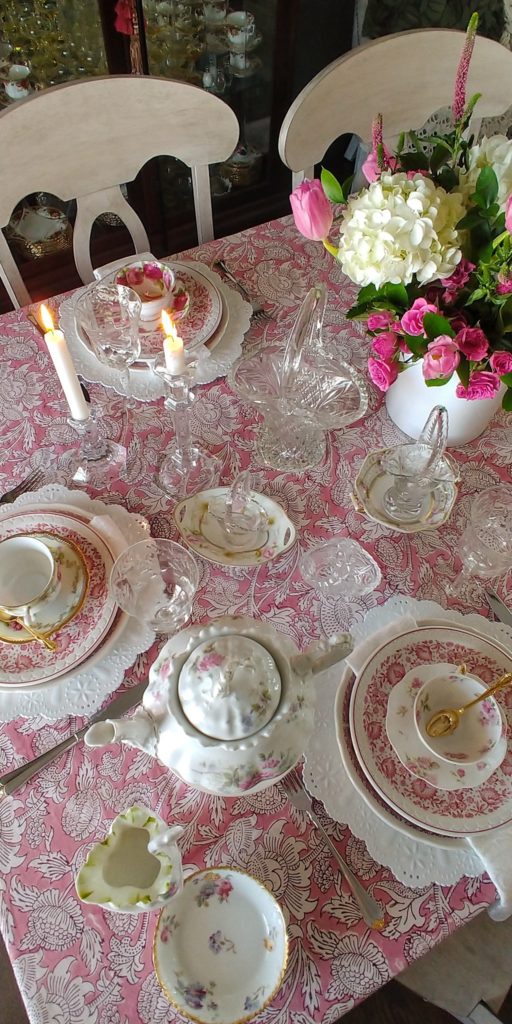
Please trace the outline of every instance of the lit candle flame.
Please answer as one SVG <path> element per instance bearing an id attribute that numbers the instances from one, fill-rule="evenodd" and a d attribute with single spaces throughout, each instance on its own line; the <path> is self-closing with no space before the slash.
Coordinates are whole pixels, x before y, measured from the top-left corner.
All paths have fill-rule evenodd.
<path id="1" fill-rule="evenodd" d="M 161 323 L 166 337 L 170 338 L 175 342 L 178 337 L 175 325 L 172 319 L 165 309 L 161 314 Z"/>
<path id="2" fill-rule="evenodd" d="M 51 313 L 47 306 L 45 304 L 41 304 L 40 309 L 40 318 L 43 326 L 46 332 L 53 331 L 54 329 L 54 324 Z"/>

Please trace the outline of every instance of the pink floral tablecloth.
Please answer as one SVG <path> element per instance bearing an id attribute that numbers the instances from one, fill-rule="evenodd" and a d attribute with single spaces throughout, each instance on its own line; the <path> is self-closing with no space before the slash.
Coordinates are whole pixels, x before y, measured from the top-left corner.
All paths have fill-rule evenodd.
<path id="1" fill-rule="evenodd" d="M 391 911 L 383 933 L 369 931 L 318 833 L 288 802 L 278 785 L 242 799 L 213 798 L 187 787 L 148 756 L 125 747 L 91 751 L 82 744 L 48 767 L 14 797 L 0 801 L 0 924 L 32 1024 L 164 1024 L 180 1019 L 163 996 L 153 971 L 151 951 L 156 915 L 125 916 L 80 904 L 72 881 L 92 844 L 103 836 L 116 814 L 137 801 L 153 807 L 165 818 L 185 826 L 182 848 L 185 866 L 234 865 L 264 881 L 280 902 L 287 918 L 291 943 L 286 978 L 277 999 L 258 1019 L 297 1024 L 330 1024 L 460 925 L 494 901 L 496 891 L 488 879 L 462 879 L 456 886 L 409 890 L 369 857 L 363 845 L 341 825 L 325 819 L 328 831 L 364 883 Z M 481 439 L 452 453 L 463 472 L 460 495 L 451 518 L 441 530 L 408 536 L 390 531 L 356 514 L 349 494 L 358 468 L 369 450 L 403 439 L 387 416 L 379 394 L 372 389 L 369 412 L 363 422 L 329 436 L 326 460 L 301 478 L 263 469 L 254 460 L 254 440 L 258 417 L 233 395 L 224 378 L 199 389 L 193 408 L 193 431 L 222 461 L 224 482 L 249 465 L 254 471 L 254 486 L 282 504 L 298 530 L 298 543 L 269 565 L 235 571 L 200 560 L 201 583 L 194 609 L 194 622 L 228 613 L 268 618 L 302 648 L 322 634 L 345 629 L 343 605 L 334 600 L 321 600 L 302 580 L 298 567 L 301 552 L 322 539 L 341 533 L 360 539 L 380 564 L 384 575 L 379 591 L 353 607 L 355 617 L 398 592 L 445 603 L 444 581 L 454 576 L 457 540 L 467 520 L 472 494 L 500 481 L 511 481 L 512 427 L 500 413 Z M 307 289 L 321 279 L 330 286 L 326 333 L 362 369 L 368 349 L 361 326 L 345 322 L 343 312 L 354 292 L 331 257 L 318 245 L 300 238 L 288 217 L 195 249 L 184 256 L 208 263 L 220 255 L 273 315 L 270 323 L 251 326 L 245 347 L 285 338 Z M 22 310 L 0 318 L 0 417 L 4 455 L 0 467 L 0 493 L 35 466 L 45 466 L 48 480 L 60 479 L 56 461 L 75 444 L 60 389 L 44 345 Z M 109 432 L 128 446 L 127 476 L 108 493 L 95 495 L 148 516 L 154 535 L 177 538 L 169 500 L 156 485 L 155 468 L 171 434 L 162 402 L 140 404 L 131 412 L 114 392 L 92 385 L 93 400 L 102 406 Z M 0 728 L 0 774 L 51 746 L 79 723 L 21 719 Z M 158 650 L 155 644 L 128 674 L 130 683 L 143 678 Z"/>

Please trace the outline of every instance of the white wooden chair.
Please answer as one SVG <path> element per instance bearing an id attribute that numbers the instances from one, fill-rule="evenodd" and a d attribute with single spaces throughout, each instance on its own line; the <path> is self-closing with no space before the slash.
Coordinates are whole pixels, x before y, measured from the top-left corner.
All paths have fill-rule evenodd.
<path id="1" fill-rule="evenodd" d="M 151 249 L 142 222 L 123 196 L 120 185 L 133 180 L 140 169 L 151 157 L 169 155 L 184 161 L 191 169 L 198 239 L 200 243 L 214 238 L 208 165 L 228 158 L 238 142 L 239 126 L 235 114 L 223 101 L 192 85 L 167 79 L 144 76 L 108 76 L 81 80 L 49 88 L 0 112 L 0 228 L 5 228 L 17 203 L 27 195 L 40 191 L 54 194 L 64 201 L 77 199 L 77 209 L 73 237 L 74 258 L 78 272 L 85 284 L 94 279 L 90 253 L 90 236 L 93 223 L 100 214 L 110 211 L 120 216 L 131 234 L 137 253 Z M 0 230 L 0 275 L 15 306 L 30 303 L 30 296 L 18 270 L 4 233 Z"/>
<path id="2" fill-rule="evenodd" d="M 293 187 L 314 176 L 314 165 L 320 163 L 330 145 L 342 134 L 353 133 L 364 142 L 370 141 L 372 121 L 377 113 L 383 113 L 384 139 L 391 146 L 401 131 L 421 128 L 433 113 L 451 104 L 456 70 L 466 34 L 453 30 L 424 29 L 396 34 L 381 38 L 348 52 L 325 68 L 308 83 L 294 101 L 284 119 L 279 136 L 280 158 L 293 173 Z M 468 79 L 467 96 L 481 92 L 475 115 L 480 119 L 502 115 L 512 103 L 512 52 L 497 42 L 477 36 Z"/>

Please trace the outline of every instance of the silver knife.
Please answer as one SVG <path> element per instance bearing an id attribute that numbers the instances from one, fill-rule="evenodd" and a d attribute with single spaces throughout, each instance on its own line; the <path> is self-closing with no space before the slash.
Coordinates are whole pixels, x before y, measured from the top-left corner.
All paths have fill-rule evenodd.
<path id="1" fill-rule="evenodd" d="M 485 596 L 488 604 L 491 610 L 497 619 L 508 626 L 512 626 L 512 612 L 507 607 L 497 594 L 491 591 L 486 591 Z"/>
<path id="2" fill-rule="evenodd" d="M 148 684 L 147 679 L 116 697 L 105 707 L 93 715 L 86 725 L 53 747 L 27 763 L 0 777 L 0 797 L 11 795 L 15 792 L 45 766 L 81 740 L 91 725 L 109 718 L 118 718 L 128 711 L 140 702 Z"/>

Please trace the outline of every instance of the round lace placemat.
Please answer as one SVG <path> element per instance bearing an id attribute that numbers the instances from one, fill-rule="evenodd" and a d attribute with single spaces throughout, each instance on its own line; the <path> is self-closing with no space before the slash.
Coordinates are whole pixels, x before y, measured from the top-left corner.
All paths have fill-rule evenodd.
<path id="1" fill-rule="evenodd" d="M 347 665 L 340 681 L 340 670 L 330 669 L 317 684 L 317 704 L 314 733 L 307 748 L 304 778 L 309 791 L 323 803 L 332 819 L 347 825 L 355 836 L 363 840 L 373 858 L 390 869 L 398 880 L 409 886 L 421 887 L 431 884 L 454 885 L 464 876 L 479 876 L 484 871 L 481 860 L 462 839 L 452 839 L 420 832 L 404 820 L 391 825 L 391 813 L 388 822 L 372 809 L 361 794 L 365 784 L 361 783 L 361 793 L 344 770 L 338 748 L 333 710 L 338 687 L 349 683 L 352 673 Z M 417 621 L 432 620 L 459 622 L 485 631 L 508 645 L 512 645 L 512 629 L 474 614 L 464 615 L 452 610 L 448 612 L 437 603 L 404 597 L 393 597 L 386 603 L 370 610 L 362 623 L 355 624 L 352 631 L 356 643 L 364 641 L 402 616 L 409 615 Z"/>
<path id="2" fill-rule="evenodd" d="M 114 692 L 122 682 L 126 671 L 134 662 L 137 656 L 147 650 L 155 640 L 155 634 L 148 626 L 132 618 L 127 618 L 125 627 L 102 658 L 88 667 L 87 661 L 80 666 L 70 685 L 62 686 L 59 679 L 26 689 L 3 690 L 0 697 L 0 721 L 9 722 L 20 716 L 32 718 L 39 716 L 51 721 L 56 721 L 70 715 L 88 716 L 100 707 L 107 696 Z M 132 544 L 149 536 L 149 525 L 142 516 L 129 512 L 121 506 L 91 499 L 86 493 L 70 489 L 58 484 L 48 484 L 39 490 L 23 494 L 11 505 L 12 509 L 35 505 L 39 508 L 54 503 L 66 504 L 83 510 L 91 516 L 109 515 L 128 542 Z"/>
<path id="3" fill-rule="evenodd" d="M 77 290 L 60 304 L 59 325 L 67 340 L 77 372 L 90 382 L 99 383 L 111 388 L 121 395 L 144 401 L 153 401 L 166 394 L 164 382 L 150 368 L 129 371 L 129 394 L 121 381 L 119 372 L 101 363 L 96 357 L 79 339 L 76 332 L 74 311 L 76 300 L 85 291 L 85 287 Z M 249 327 L 252 309 L 249 303 L 242 299 L 241 295 L 223 282 L 216 273 L 203 263 L 193 261 L 191 265 L 201 271 L 220 291 L 227 316 L 227 321 L 223 337 L 211 352 L 204 344 L 194 351 L 197 362 L 192 386 L 205 384 L 226 375 L 228 369 L 241 354 L 243 338 Z"/>

